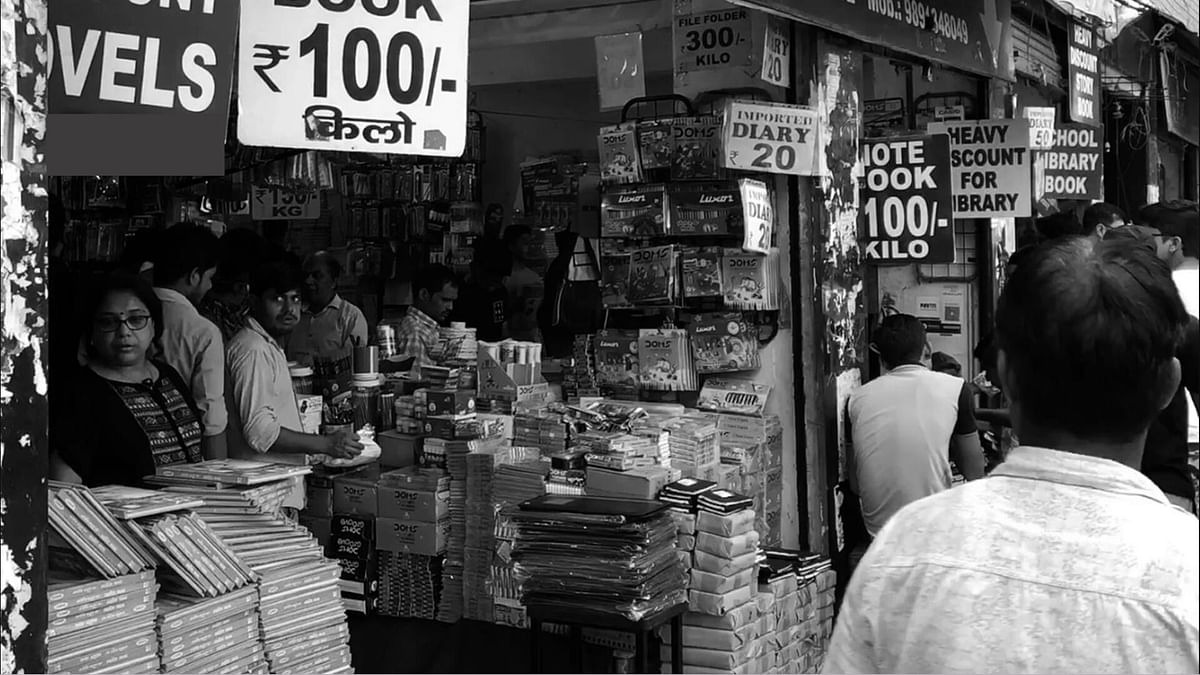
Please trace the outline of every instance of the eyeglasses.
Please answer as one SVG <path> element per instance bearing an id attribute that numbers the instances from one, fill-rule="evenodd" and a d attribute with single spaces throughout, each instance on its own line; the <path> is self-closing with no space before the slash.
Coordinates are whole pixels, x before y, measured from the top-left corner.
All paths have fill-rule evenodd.
<path id="1" fill-rule="evenodd" d="M 149 315 L 134 315 L 123 318 L 108 316 L 97 317 L 95 321 L 95 326 L 105 333 L 109 333 L 117 331 L 121 325 L 126 325 L 131 331 L 139 331 L 146 328 L 151 318 Z"/>

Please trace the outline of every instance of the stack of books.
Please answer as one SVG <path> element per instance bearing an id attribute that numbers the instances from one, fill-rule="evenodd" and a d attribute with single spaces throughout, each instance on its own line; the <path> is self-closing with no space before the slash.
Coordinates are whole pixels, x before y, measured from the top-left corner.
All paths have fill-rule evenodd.
<path id="1" fill-rule="evenodd" d="M 450 478 L 449 518 L 449 529 L 443 573 L 442 590 L 438 612 L 438 621 L 454 623 L 463 618 L 466 602 L 464 588 L 467 515 L 467 484 L 468 464 L 467 459 L 472 450 L 472 443 L 453 443 L 446 446 L 445 466 Z"/>
<path id="2" fill-rule="evenodd" d="M 488 622 L 492 620 L 492 599 L 488 589 L 495 539 L 495 513 L 493 503 L 496 464 L 504 455 L 486 449 L 468 454 L 467 459 L 467 489 L 463 580 L 464 586 L 464 618 Z"/>
<path id="3" fill-rule="evenodd" d="M 88 489 L 82 486 L 51 481 L 48 490 L 48 518 L 51 528 L 48 540 L 53 559 L 57 566 L 84 576 L 99 575 L 105 578 L 112 578 L 139 573 L 155 566 L 155 556 L 135 536 L 134 530 L 119 523 Z"/>
<path id="4" fill-rule="evenodd" d="M 432 556 L 386 551 L 380 551 L 378 555 L 380 568 L 379 583 L 378 612 L 383 616 L 406 617 L 435 620 L 438 616 L 442 593 L 444 555 Z"/>
<path id="5" fill-rule="evenodd" d="M 253 583 L 257 577 L 247 564 L 194 514 L 185 512 L 180 514 L 162 514 L 126 521 L 131 532 L 140 537 L 145 548 L 153 553 L 158 560 L 166 565 L 159 568 L 159 577 L 167 590 L 186 595 L 213 598 Z"/>
<path id="6" fill-rule="evenodd" d="M 260 625 L 265 652 L 272 673 L 294 672 L 301 673 L 312 672 L 333 673 L 350 672 L 349 636 L 345 611 L 338 582 L 341 575 L 341 565 L 319 558 L 310 562 L 299 564 L 294 563 L 261 568 L 262 578 L 259 585 Z"/>
<path id="7" fill-rule="evenodd" d="M 163 673 L 267 673 L 268 669 L 259 632 L 259 600 L 257 588 L 246 587 L 213 599 L 202 599 L 166 594 L 159 597 L 157 622 Z"/>
<path id="8" fill-rule="evenodd" d="M 155 630 L 155 604 L 158 588 L 152 569 L 100 579 L 54 568 L 57 556 L 52 556 L 48 580 L 49 623 L 47 627 L 47 673 L 71 673 L 86 672 L 159 673 L 158 639 Z"/>

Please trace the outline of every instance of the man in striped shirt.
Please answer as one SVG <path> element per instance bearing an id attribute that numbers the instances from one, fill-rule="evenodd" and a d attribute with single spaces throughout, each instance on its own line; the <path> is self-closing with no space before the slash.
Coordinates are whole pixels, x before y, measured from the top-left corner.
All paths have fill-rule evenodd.
<path id="1" fill-rule="evenodd" d="M 412 357 L 412 372 L 419 375 L 421 366 L 435 365 L 434 355 L 439 341 L 438 326 L 448 318 L 458 297 L 458 281 L 451 269 L 439 264 L 435 264 L 418 270 L 414 278 L 412 288 L 413 302 L 397 330 L 397 352 L 404 361 Z"/>

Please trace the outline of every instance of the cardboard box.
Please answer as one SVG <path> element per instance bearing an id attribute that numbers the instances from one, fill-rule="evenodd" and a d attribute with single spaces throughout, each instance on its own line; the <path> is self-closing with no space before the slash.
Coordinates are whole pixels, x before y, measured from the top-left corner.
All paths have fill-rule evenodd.
<path id="1" fill-rule="evenodd" d="M 379 467 L 368 467 L 361 470 L 339 476 L 334 479 L 334 513 L 377 516 L 378 501 L 377 496 L 377 483 L 379 475 Z"/>
<path id="2" fill-rule="evenodd" d="M 385 518 L 378 518 L 376 522 L 376 546 L 378 550 L 432 556 L 438 555 L 445 551 L 450 527 L 449 519 L 436 523 L 431 523 Z"/>
<path id="3" fill-rule="evenodd" d="M 311 532 L 323 549 L 326 547 L 331 535 L 331 518 L 325 517 L 317 517 L 301 514 L 298 520 L 300 524 Z"/>
<path id="4" fill-rule="evenodd" d="M 376 435 L 376 441 L 381 450 L 380 466 L 390 468 L 401 468 L 415 465 L 424 440 L 422 436 L 404 434 L 397 431 L 386 431 Z"/>
<path id="5" fill-rule="evenodd" d="M 656 499 L 660 491 L 669 481 L 671 472 L 660 466 L 650 466 L 624 471 L 616 471 L 592 467 L 588 467 L 586 493 L 590 496 L 595 496 L 651 500 Z"/>
<path id="6" fill-rule="evenodd" d="M 374 587 L 378 582 L 377 555 L 372 551 L 365 559 L 359 558 L 333 558 L 342 568 L 341 580 L 351 582 L 370 584 Z"/>
<path id="7" fill-rule="evenodd" d="M 438 522 L 449 517 L 449 491 L 427 491 L 382 485 L 378 488 L 378 515 L 382 518 L 428 522 Z"/>
<path id="8" fill-rule="evenodd" d="M 423 422 L 422 426 L 425 436 L 450 441 L 476 439 L 480 433 L 478 423 L 474 416 L 466 418 L 451 418 L 447 417 L 437 418 L 426 418 Z"/>
<path id="9" fill-rule="evenodd" d="M 359 560 L 364 561 L 368 560 L 373 552 L 371 541 L 352 535 L 332 535 L 325 547 L 325 554 L 328 558 L 340 560 Z"/>
<path id="10" fill-rule="evenodd" d="M 337 514 L 331 518 L 331 534 L 335 536 L 347 536 L 356 537 L 365 541 L 374 541 L 374 517 L 350 514 Z"/>
<path id="11" fill-rule="evenodd" d="M 302 514 L 310 517 L 328 519 L 334 515 L 334 492 L 333 487 L 315 487 L 309 483 L 306 492 L 306 505 Z"/>
<path id="12" fill-rule="evenodd" d="M 456 416 L 472 414 L 476 413 L 476 403 L 474 390 L 447 390 L 443 389 L 435 390 L 431 389 L 426 391 L 426 412 L 428 417 Z"/>

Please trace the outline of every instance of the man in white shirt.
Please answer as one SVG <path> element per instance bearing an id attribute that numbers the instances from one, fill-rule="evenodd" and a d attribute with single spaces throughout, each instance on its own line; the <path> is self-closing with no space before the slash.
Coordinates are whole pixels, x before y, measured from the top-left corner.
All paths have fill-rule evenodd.
<path id="1" fill-rule="evenodd" d="M 1138 471 L 1148 426 L 1176 392 L 1181 370 L 1174 353 L 1188 317 L 1166 267 L 1149 249 L 1075 236 L 1038 247 L 1005 286 L 997 311 L 998 370 L 1021 443 L 989 477 L 916 502 L 898 512 L 878 535 L 850 581 L 823 669 L 827 673 L 1196 673 L 1200 667 L 1200 524 Z"/>
<path id="2" fill-rule="evenodd" d="M 225 374 L 224 345 L 219 328 L 199 313 L 197 307 L 211 288 L 220 254 L 219 239 L 207 228 L 182 222 L 168 229 L 159 240 L 153 261 L 154 289 L 163 307 L 163 334 L 161 340 L 164 359 L 189 383 L 192 395 L 200 411 L 204 434 L 202 448 L 206 459 L 221 459 L 227 455 L 226 442 L 227 411 L 224 395 Z"/>
<path id="3" fill-rule="evenodd" d="M 900 314 L 887 316 L 876 331 L 871 347 L 879 356 L 885 374 L 859 388 L 849 399 L 848 408 L 853 446 L 850 462 L 851 489 L 859 496 L 868 536 L 875 536 L 893 514 L 911 502 L 950 488 L 952 483 L 951 459 L 969 481 L 983 476 L 984 460 L 973 413 L 972 397 L 964 379 L 928 369 L 922 362 L 928 349 L 925 326 L 914 316 Z"/>
<path id="4" fill-rule="evenodd" d="M 307 304 L 294 331 L 287 338 L 286 349 L 289 359 L 316 367 L 321 372 L 348 374 L 353 372 L 353 351 L 355 347 L 368 345 L 368 324 L 363 312 L 356 306 L 344 300 L 336 291 L 342 268 L 340 262 L 327 252 L 317 252 L 304 261 L 304 293 Z"/>
<path id="5" fill-rule="evenodd" d="M 287 358 L 279 343 L 298 325 L 301 302 L 299 270 L 284 262 L 276 262 L 257 268 L 251 280 L 252 311 L 246 326 L 233 337 L 227 349 L 229 383 L 228 390 L 231 428 L 229 451 L 230 457 L 296 464 L 308 463 L 312 456 L 323 455 L 336 458 L 350 458 L 358 455 L 364 449 L 354 434 L 320 435 L 303 433 L 298 405 L 292 387 Z M 284 506 L 302 509 L 304 502 L 303 481 L 299 482 Z"/>

